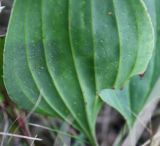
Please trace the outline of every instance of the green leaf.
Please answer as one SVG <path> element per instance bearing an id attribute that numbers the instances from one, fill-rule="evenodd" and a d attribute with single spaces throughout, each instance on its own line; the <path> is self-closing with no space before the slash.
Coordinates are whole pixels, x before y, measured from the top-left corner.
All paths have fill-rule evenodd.
<path id="1" fill-rule="evenodd" d="M 96 145 L 95 138 L 95 124 L 97 114 L 102 104 L 97 94 L 102 89 L 115 87 L 120 88 L 133 76 L 144 72 L 152 55 L 154 44 L 154 32 L 151 20 L 143 1 L 135 0 L 112 0 L 102 0 L 100 3 L 99 0 L 80 0 L 28 0 L 24 1 L 20 0 L 15 0 L 6 40 L 4 58 L 4 77 L 5 85 L 10 96 L 21 108 L 30 109 L 33 107 L 40 93 L 43 97 L 37 111 L 41 113 L 52 116 L 56 115 L 66 120 L 69 114 L 75 121 L 76 126 L 87 135 L 93 145 Z"/>
<path id="2" fill-rule="evenodd" d="M 1 95 L 1 90 L 4 86 L 3 81 L 3 56 L 4 42 L 4 38 L 1 38 L 0 36 L 0 103 L 3 102 L 4 98 L 2 94 Z"/>
<path id="3" fill-rule="evenodd" d="M 0 92 L 0 103 L 4 101 L 4 97 Z"/>
<path id="4" fill-rule="evenodd" d="M 122 114 L 126 120 L 129 126 L 132 127 L 133 124 L 136 119 L 136 115 L 138 115 L 144 107 L 151 99 L 149 99 L 150 95 L 152 92 L 156 83 L 160 76 L 160 36 L 159 32 L 160 28 L 160 21 L 159 16 L 160 12 L 159 8 L 160 4 L 159 0 L 153 1 L 146 0 L 145 2 L 148 7 L 150 13 L 152 17 L 152 21 L 155 27 L 155 31 L 157 32 L 156 37 L 157 35 L 156 47 L 155 48 L 154 54 L 146 72 L 145 73 L 143 77 L 137 76 L 131 79 L 131 80 L 126 88 L 122 90 L 116 90 L 106 89 L 101 91 L 100 95 L 103 101 L 104 101 Z M 158 97 L 160 93 L 157 93 L 157 97 Z M 157 17 L 156 19 L 156 15 L 157 13 Z M 157 6 L 157 8 L 154 7 Z M 156 23 L 157 20 L 157 25 Z"/>
<path id="5" fill-rule="evenodd" d="M 0 38 L 0 86 L 4 85 L 3 84 L 3 80 L 2 76 L 3 72 L 3 54 L 4 42 L 4 38 Z"/>

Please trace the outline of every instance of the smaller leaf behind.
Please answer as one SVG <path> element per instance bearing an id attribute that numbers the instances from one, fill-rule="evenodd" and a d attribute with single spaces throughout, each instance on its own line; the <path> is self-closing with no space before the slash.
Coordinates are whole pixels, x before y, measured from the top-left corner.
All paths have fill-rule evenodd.
<path id="1" fill-rule="evenodd" d="M 126 120 L 129 127 L 131 128 L 133 125 L 137 115 L 139 114 L 144 107 L 151 99 L 150 100 L 150 95 L 152 92 L 160 76 L 160 58 L 159 53 L 160 55 L 159 38 L 159 32 L 158 34 L 160 21 L 158 16 L 159 12 L 160 1 L 159 3 L 158 0 L 156 0 L 151 2 L 146 0 L 145 2 L 148 9 L 150 13 L 152 20 L 153 25 L 154 23 L 156 34 L 156 45 L 154 54 L 146 71 L 143 77 L 137 76 L 132 78 L 130 82 L 128 83 L 127 87 L 122 90 L 118 90 L 108 89 L 102 90 L 99 94 L 103 101 L 104 101 L 112 107 L 114 108 L 121 113 Z M 152 12 L 155 10 L 157 16 Z M 160 93 L 157 93 L 157 98 L 158 96 Z M 152 5 L 149 4 L 152 3 Z"/>
<path id="2" fill-rule="evenodd" d="M 157 72 L 159 72 L 160 74 L 160 63 L 158 68 L 157 68 L 154 62 L 155 57 L 151 62 L 143 78 L 138 76 L 133 78 L 129 83 L 125 89 L 121 90 L 105 89 L 100 92 L 100 96 L 102 99 L 104 101 L 112 107 L 114 108 L 121 113 L 126 120 L 129 127 L 132 127 L 133 124 L 136 119 L 136 117 L 141 111 L 144 107 L 151 99 L 149 98 L 152 91 L 159 77 L 160 76 L 156 76 Z M 157 93 L 157 97 L 158 95 L 160 93 Z"/>

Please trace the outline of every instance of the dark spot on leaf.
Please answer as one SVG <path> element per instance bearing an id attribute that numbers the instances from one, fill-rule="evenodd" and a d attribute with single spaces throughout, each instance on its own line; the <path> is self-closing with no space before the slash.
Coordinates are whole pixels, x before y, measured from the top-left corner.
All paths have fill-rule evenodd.
<path id="1" fill-rule="evenodd" d="M 141 73 L 143 74 L 139 74 L 140 78 L 143 78 L 145 74 L 146 73 Z"/>

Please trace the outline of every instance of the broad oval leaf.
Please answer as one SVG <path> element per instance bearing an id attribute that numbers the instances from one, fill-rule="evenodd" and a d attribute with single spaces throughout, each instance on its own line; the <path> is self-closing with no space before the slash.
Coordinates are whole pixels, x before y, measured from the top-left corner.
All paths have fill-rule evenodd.
<path id="1" fill-rule="evenodd" d="M 24 1 L 20 0 L 15 0 L 6 40 L 4 56 L 4 79 L 7 90 L 11 98 L 22 108 L 31 109 L 35 103 L 40 93 L 43 97 L 37 110 L 38 112 L 52 116 L 56 115 L 66 120 L 69 114 L 76 121 L 76 126 L 86 134 L 94 146 L 95 144 L 95 126 L 96 116 L 101 106 L 101 101 L 97 94 L 101 89 L 114 87 L 119 88 L 123 86 L 125 82 L 135 74 L 139 74 L 144 72 L 151 57 L 154 46 L 154 30 L 144 2 L 139 0 L 100 0 L 95 0 L 91 1 L 85 0 L 28 0 Z"/>
<path id="2" fill-rule="evenodd" d="M 135 114 L 136 115 L 138 115 L 147 103 L 151 100 L 153 100 L 150 96 L 157 82 L 157 81 L 160 77 L 160 33 L 159 35 L 160 27 L 160 21 L 159 16 L 160 12 L 159 7 L 160 9 L 160 4 L 159 0 L 152 0 L 154 1 L 145 0 L 145 2 L 152 17 L 152 21 L 154 25 L 155 29 L 157 33 L 155 34 L 157 39 L 154 54 L 148 67 L 143 77 L 141 76 L 137 76 L 132 78 L 129 83 L 127 87 L 122 90 L 116 90 L 106 89 L 101 91 L 100 93 L 101 99 L 114 108 L 122 114 L 126 120 L 130 128 L 131 127 L 132 127 L 136 118 Z M 160 96 L 160 93 L 157 93 L 157 97 L 152 97 L 152 98 L 156 98 Z"/>

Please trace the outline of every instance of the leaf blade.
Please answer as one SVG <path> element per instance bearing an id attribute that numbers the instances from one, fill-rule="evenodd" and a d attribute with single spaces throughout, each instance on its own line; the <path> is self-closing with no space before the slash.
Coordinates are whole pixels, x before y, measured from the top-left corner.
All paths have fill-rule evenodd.
<path id="1" fill-rule="evenodd" d="M 23 2 L 19 0 L 15 0 L 15 2 L 9 26 L 5 48 L 4 59 L 4 79 L 7 90 L 12 99 L 22 107 L 24 108 L 31 109 L 32 105 L 36 102 L 38 95 L 42 94 L 43 98 L 38 108 L 38 112 L 53 116 L 57 115 L 66 120 L 69 113 L 74 118 L 79 129 L 85 132 L 91 141 L 94 141 L 95 137 L 95 123 L 97 114 L 101 107 L 102 103 L 97 94 L 101 89 L 114 87 L 119 88 L 131 77 L 129 74 L 130 70 L 126 69 L 127 74 L 125 74 L 123 78 L 118 77 L 116 84 L 113 84 L 118 73 L 119 57 L 119 47 L 118 30 L 116 24 L 116 14 L 118 17 L 118 13 L 112 13 L 115 11 L 120 11 L 119 7 L 114 8 L 112 2 L 108 0 L 103 0 L 101 4 L 98 0 L 90 1 L 57 0 L 53 1 L 35 0 L 34 2 L 30 0 Z M 118 6 L 124 3 L 128 21 L 134 22 L 135 18 L 143 17 L 145 20 L 145 24 L 139 28 L 142 32 L 146 28 L 151 35 L 152 33 L 152 26 L 143 6 L 139 1 L 129 1 L 120 2 L 115 0 L 114 4 Z M 131 33 L 134 40 L 130 40 L 131 43 L 135 42 L 141 46 L 142 44 L 145 48 L 145 54 L 148 50 L 152 51 L 152 43 L 154 39 L 146 36 L 144 40 L 137 41 L 137 36 L 134 38 L 136 31 Z M 137 10 L 136 5 L 139 9 L 138 12 L 142 11 L 139 17 L 136 13 L 132 14 L 130 19 L 129 13 L 131 15 L 130 5 L 130 4 L 136 3 L 133 10 Z M 150 58 L 148 55 L 143 63 L 147 65 Z M 133 66 L 135 62 L 130 63 L 124 62 L 123 67 L 126 65 Z M 123 31 L 122 38 L 129 37 L 129 33 L 126 35 Z M 138 48 L 129 46 L 128 49 L 137 50 Z M 122 47 L 124 55 L 126 55 L 125 46 Z M 130 26 L 134 28 L 135 22 Z M 149 48 L 145 47 L 147 41 Z M 23 102 L 22 96 L 27 101 Z M 122 69 L 119 74 L 123 74 Z M 121 23 L 122 30 L 124 28 Z M 94 146 L 97 142 L 93 142 Z M 110 41 L 115 41 L 115 44 Z"/>

